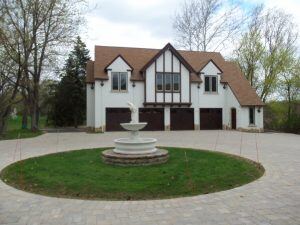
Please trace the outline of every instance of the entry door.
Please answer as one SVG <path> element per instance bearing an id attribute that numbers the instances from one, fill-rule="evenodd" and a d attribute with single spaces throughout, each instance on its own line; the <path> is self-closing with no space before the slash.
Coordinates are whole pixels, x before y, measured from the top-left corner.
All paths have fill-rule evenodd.
<path id="1" fill-rule="evenodd" d="M 231 110 L 231 127 L 232 129 L 236 129 L 236 110 L 237 109 L 233 108 Z"/>

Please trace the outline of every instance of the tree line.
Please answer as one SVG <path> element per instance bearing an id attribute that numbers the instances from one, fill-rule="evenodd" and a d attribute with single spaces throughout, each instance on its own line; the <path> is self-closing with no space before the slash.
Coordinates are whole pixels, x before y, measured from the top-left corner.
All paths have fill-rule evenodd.
<path id="1" fill-rule="evenodd" d="M 78 0 L 2 0 L 0 4 L 0 91 L 1 95 L 0 100 L 0 135 L 4 132 L 13 106 L 18 103 L 23 102 L 24 127 L 27 127 L 27 113 L 31 118 L 30 130 L 35 131 L 39 129 L 40 103 L 40 85 L 42 76 L 46 76 L 50 70 L 57 65 L 59 57 L 73 41 L 83 20 L 81 8 L 83 7 L 84 1 Z"/>
<path id="2" fill-rule="evenodd" d="M 300 62 L 298 40 L 298 28 L 292 16 L 280 9 L 274 8 L 267 8 L 262 5 L 258 5 L 254 7 L 247 13 L 242 13 L 239 6 L 226 1 L 216 0 L 190 0 L 184 2 L 178 12 L 175 14 L 173 24 L 176 36 L 176 44 L 180 47 L 190 50 L 213 51 L 221 51 L 228 46 L 234 46 L 233 51 L 229 59 L 237 63 L 245 76 L 249 81 L 251 85 L 257 92 L 263 102 L 267 103 L 266 118 L 270 113 L 276 104 L 268 105 L 269 101 L 281 101 L 286 109 L 285 113 L 282 114 L 282 124 L 278 127 L 284 127 L 284 130 L 300 132 Z M 276 126 L 270 125 L 270 129 Z"/>

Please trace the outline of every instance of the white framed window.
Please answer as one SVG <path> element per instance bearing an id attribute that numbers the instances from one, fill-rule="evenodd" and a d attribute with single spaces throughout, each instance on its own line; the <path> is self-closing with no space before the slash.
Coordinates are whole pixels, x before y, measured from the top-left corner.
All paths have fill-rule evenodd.
<path id="1" fill-rule="evenodd" d="M 112 91 L 118 92 L 116 91 L 122 92 L 127 91 L 128 84 L 127 73 L 128 72 L 113 72 L 111 73 L 112 79 Z"/>
<path id="2" fill-rule="evenodd" d="M 208 93 L 217 93 L 218 89 L 217 91 L 217 87 L 218 81 L 217 76 L 204 76 L 204 80 L 205 92 Z"/>
<path id="3" fill-rule="evenodd" d="M 255 125 L 255 107 L 249 107 L 249 124 L 251 125 Z"/>

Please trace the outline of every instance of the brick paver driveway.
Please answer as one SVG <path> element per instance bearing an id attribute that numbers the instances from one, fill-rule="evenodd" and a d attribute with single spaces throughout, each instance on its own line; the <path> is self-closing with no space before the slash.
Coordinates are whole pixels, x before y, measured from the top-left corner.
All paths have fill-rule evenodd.
<path id="1" fill-rule="evenodd" d="M 157 137 L 160 145 L 190 147 L 222 151 L 243 156 L 255 160 L 259 160 L 266 169 L 265 175 L 256 181 L 238 188 L 212 194 L 166 200 L 142 201 L 89 201 L 69 199 L 60 199 L 36 195 L 17 190 L 0 181 L 0 224 L 53 224 L 57 225 L 72 224 L 184 224 L 300 224 L 300 135 L 272 133 L 257 134 L 228 131 L 181 131 L 179 132 L 146 132 L 142 135 Z M 126 135 L 126 133 L 118 132 L 114 133 L 97 134 L 75 133 L 45 134 L 39 137 L 31 139 L 24 139 L 19 142 L 15 141 L 0 141 L 0 169 L 17 160 L 49 153 L 74 149 L 111 146 L 114 138 Z M 256 142 L 258 149 L 257 153 Z"/>

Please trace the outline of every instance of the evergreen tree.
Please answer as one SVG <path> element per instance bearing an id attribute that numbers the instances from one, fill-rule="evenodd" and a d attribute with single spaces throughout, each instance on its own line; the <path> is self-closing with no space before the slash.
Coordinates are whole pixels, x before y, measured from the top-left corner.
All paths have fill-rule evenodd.
<path id="1" fill-rule="evenodd" d="M 80 37 L 77 37 L 76 42 L 73 49 L 69 55 L 67 60 L 63 71 L 61 75 L 61 80 L 57 85 L 53 103 L 54 105 L 53 110 L 51 113 L 50 118 L 54 123 L 55 125 L 62 126 L 73 126 L 77 127 L 83 123 L 85 119 L 86 99 L 86 87 L 85 83 L 86 69 L 86 63 L 90 58 L 89 51 L 86 47 L 85 43 L 81 41 Z"/>

